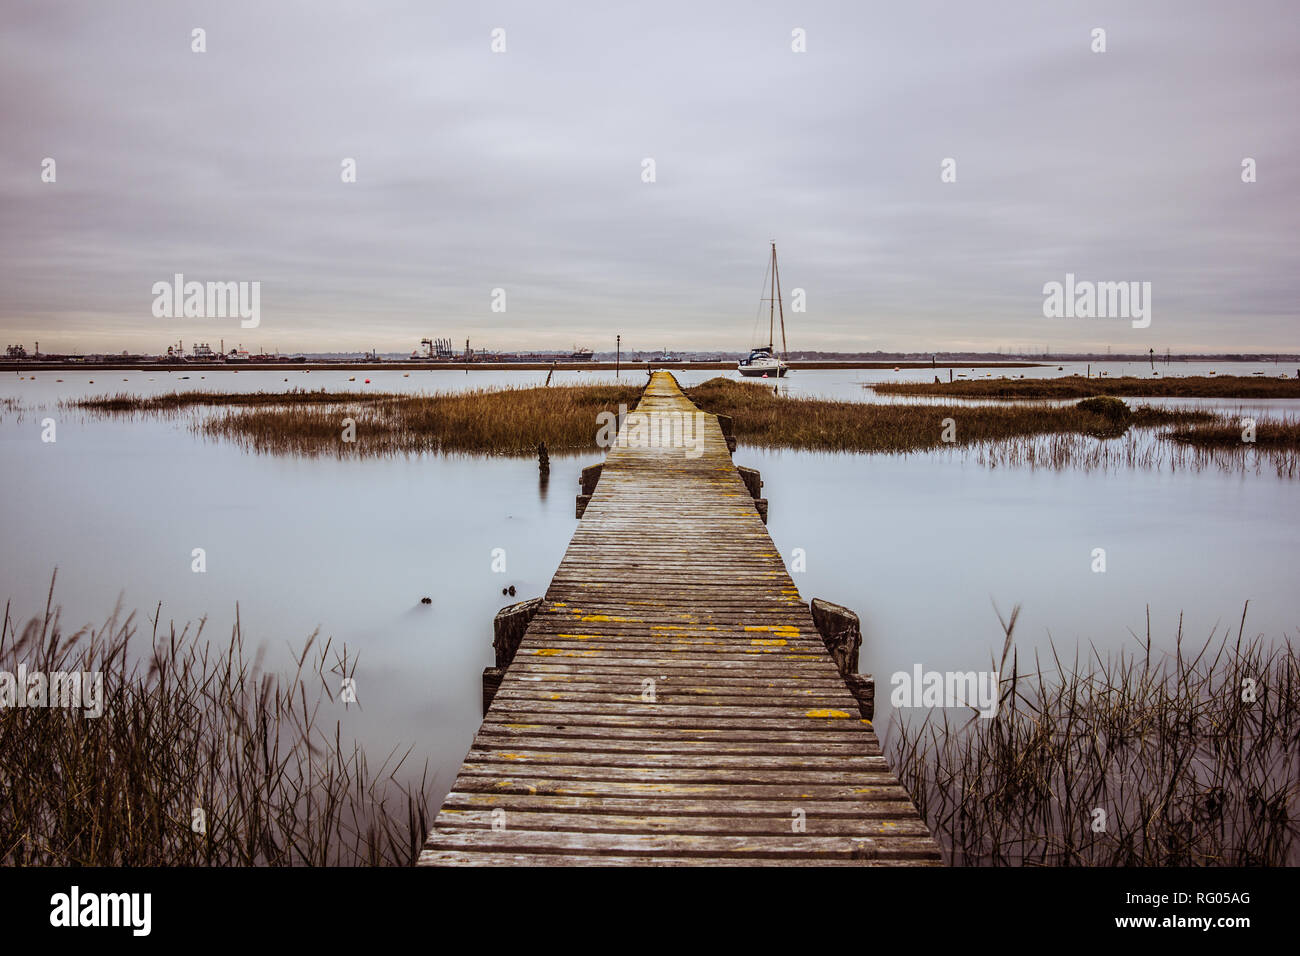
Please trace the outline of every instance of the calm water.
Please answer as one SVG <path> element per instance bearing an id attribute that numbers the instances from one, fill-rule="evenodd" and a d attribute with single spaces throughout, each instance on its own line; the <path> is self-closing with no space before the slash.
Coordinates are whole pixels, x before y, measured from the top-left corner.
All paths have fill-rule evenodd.
<path id="1" fill-rule="evenodd" d="M 492 662 L 492 616 L 502 604 L 542 594 L 572 534 L 578 470 L 599 456 L 554 457 L 548 485 L 540 485 L 535 461 L 430 456 L 352 461 L 259 456 L 193 436 L 183 419 L 102 420 L 56 409 L 57 399 L 77 395 L 181 389 L 365 388 L 431 391 L 544 381 L 545 372 L 381 372 L 367 373 L 290 371 L 185 373 L 96 371 L 0 379 L 0 396 L 20 399 L 30 410 L 0 413 L 0 465 L 5 473 L 0 588 L 22 618 L 39 610 L 55 565 L 65 626 L 101 622 L 119 600 L 144 620 L 161 600 L 163 621 L 207 621 L 210 634 L 225 638 L 238 605 L 247 639 L 267 646 L 272 664 L 317 629 L 361 654 L 356 676 L 361 705 L 338 714 L 376 759 L 401 744 L 438 774 L 433 796 L 441 800 L 480 720 L 480 671 Z M 741 447 L 735 461 L 762 470 L 773 537 L 784 555 L 803 547 L 808 569 L 794 576 L 805 598 L 824 597 L 857 609 L 864 626 L 863 669 L 877 674 L 882 728 L 888 719 L 888 674 L 919 664 L 937 670 L 985 668 L 1003 642 L 994 608 L 1024 607 L 1017 635 L 1022 658 L 1053 640 L 1063 655 L 1134 647 L 1150 604 L 1155 639 L 1168 646 L 1182 614 L 1187 635 L 1202 640 L 1216 627 L 1234 627 L 1249 599 L 1248 633 L 1295 637 L 1300 605 L 1293 582 L 1300 559 L 1296 483 L 1266 473 L 990 469 L 954 452 L 891 456 L 764 452 Z M 787 383 L 794 392 L 872 400 L 861 382 L 933 375 L 926 370 L 800 372 Z M 58 420 L 58 442 L 40 442 L 41 418 Z M 1092 549 L 1107 549 L 1107 573 L 1091 572 Z M 191 551 L 205 548 L 208 572 L 191 573 Z M 491 571 L 493 548 L 506 549 L 507 573 Z M 612 376 L 567 372 L 560 382 L 603 380 Z M 1294 416 L 1287 402 L 1268 402 L 1255 407 Z M 1175 374 L 1210 370 L 1189 364 L 1170 366 Z M 684 372 L 684 385 L 718 373 Z M 1055 365 L 1024 374 L 1059 374 Z"/>
<path id="2" fill-rule="evenodd" d="M 106 371 L 89 367 L 77 371 L 29 372 L 22 377 L 0 375 L 0 396 L 21 396 L 32 401 L 50 401 L 73 396 L 111 394 L 119 391 L 145 395 L 180 390 L 243 391 L 282 391 L 294 389 L 423 392 L 448 391 L 501 386 L 540 386 L 547 380 L 547 371 L 516 371 L 390 370 L 370 371 L 285 369 L 281 370 L 134 370 Z M 825 370 L 797 371 L 779 382 L 781 390 L 789 394 L 868 401 L 880 400 L 865 385 L 876 382 L 948 380 L 948 369 L 915 368 L 911 369 Z M 1118 363 L 1057 363 L 1013 369 L 983 369 L 975 366 L 953 368 L 954 375 L 964 374 L 968 379 L 1009 377 L 1042 378 L 1107 371 L 1109 377 L 1152 377 L 1153 369 L 1147 362 Z M 1153 372 L 1161 376 L 1209 375 L 1212 371 L 1222 375 L 1296 376 L 1298 369 L 1290 365 L 1269 363 L 1175 362 L 1167 365 L 1157 360 Z M 552 384 L 643 382 L 645 372 L 624 370 L 617 379 L 612 371 L 580 371 L 556 369 Z M 720 375 L 740 379 L 736 372 L 670 367 L 679 382 L 686 387 Z"/>

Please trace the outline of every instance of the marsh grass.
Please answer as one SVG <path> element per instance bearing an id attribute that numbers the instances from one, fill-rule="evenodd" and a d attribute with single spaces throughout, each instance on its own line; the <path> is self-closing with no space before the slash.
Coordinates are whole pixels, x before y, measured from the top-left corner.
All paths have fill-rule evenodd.
<path id="1" fill-rule="evenodd" d="M 437 452 L 532 456 L 543 441 L 551 452 L 597 449 L 598 414 L 636 406 L 643 387 L 628 385 L 573 386 L 485 389 L 427 395 L 384 393 L 316 393 L 308 392 L 228 394 L 196 392 L 149 397 L 120 395 L 74 401 L 76 408 L 103 415 L 174 414 L 189 409 L 216 406 L 216 413 L 196 418 L 190 427 L 202 434 L 231 440 L 257 453 L 348 456 Z M 343 441 L 346 418 L 355 423 L 355 442 Z"/>
<path id="2" fill-rule="evenodd" d="M 1300 422 L 1288 422 L 1265 419 L 1254 419 L 1255 427 L 1252 441 L 1245 440 L 1241 417 L 1230 420 L 1193 424 L 1181 424 L 1173 428 L 1166 437 L 1183 443 L 1205 447 L 1231 447 L 1254 444 L 1259 447 L 1287 449 L 1300 449 Z"/>
<path id="3" fill-rule="evenodd" d="M 359 746 L 344 742 L 335 691 L 357 663 L 345 650 L 313 635 L 294 656 L 295 670 L 286 677 L 263 668 L 263 654 L 248 655 L 237 617 L 228 643 L 209 642 L 198 628 L 153 625 L 148 647 L 139 651 L 136 619 L 115 612 L 103 626 L 65 633 L 53 603 L 53 580 L 45 611 L 19 628 L 7 604 L 0 634 L 0 671 L 101 672 L 104 684 L 102 717 L 57 707 L 0 708 L 0 861 L 7 865 L 144 866 L 211 865 L 406 865 L 418 855 L 428 824 L 427 772 L 414 787 L 399 783 L 405 757 L 393 753 L 378 767 L 370 767 Z M 194 809 L 204 811 L 206 832 L 194 832 Z"/>
<path id="4" fill-rule="evenodd" d="M 1073 375 L 1056 378 L 1038 379 L 987 378 L 944 382 L 902 382 L 878 383 L 868 386 L 882 394 L 968 398 L 1027 399 L 1064 399 L 1100 396 L 1216 398 L 1235 399 L 1300 398 L 1300 378 L 1237 376 L 1200 376 L 1144 378 L 1132 377 L 1086 377 Z"/>
<path id="5" fill-rule="evenodd" d="M 181 412 L 195 407 L 287 407 L 346 405 L 362 405 L 392 400 L 401 397 L 394 393 L 368 392 L 333 392 L 293 389 L 282 392 L 226 393 L 214 391 L 197 391 L 177 392 L 146 396 L 124 393 L 60 401 L 60 407 L 80 409 L 105 415 L 123 416 L 153 414 L 162 415 Z"/>
<path id="6" fill-rule="evenodd" d="M 1174 409 L 1141 405 L 1132 408 L 1116 397 L 1096 395 L 1073 404 L 1046 401 L 980 405 L 869 403 L 774 395 L 769 387 L 718 377 L 685 391 L 703 411 L 732 416 L 738 441 L 751 446 L 828 452 L 905 453 L 958 448 L 970 450 L 989 466 L 1070 467 L 1219 467 L 1244 470 L 1276 467 L 1278 475 L 1295 477 L 1300 425 L 1258 421 L 1259 442 L 1246 445 L 1230 419 L 1205 409 Z M 492 389 L 425 395 L 359 392 L 177 393 L 147 397 L 124 394 L 72 400 L 65 405 L 103 416 L 195 414 L 189 426 L 200 435 L 232 441 L 256 453 L 347 456 L 430 453 L 533 456 L 541 442 L 552 452 L 597 450 L 598 415 L 636 406 L 642 389 L 638 386 L 587 385 Z M 1206 452 L 1184 454 L 1153 448 L 1150 440 L 1160 428 L 1181 443 L 1200 446 Z M 355 441 L 343 440 L 347 421 L 354 423 Z"/>
<path id="7" fill-rule="evenodd" d="M 952 863 L 964 865 L 1161 866 L 1296 865 L 1300 807 L 1300 663 L 1289 640 L 1276 647 L 1244 637 L 1245 611 L 1234 639 L 1230 629 L 1189 648 L 1179 627 L 1173 654 L 1152 647 L 1149 621 L 1140 652 L 1102 656 L 1094 647 L 1087 660 L 1061 661 L 1054 648 L 1048 669 L 1036 657 L 1031 668 L 1023 668 L 1012 643 L 1018 607 L 1004 623 L 1000 709 L 994 718 L 950 719 L 945 711 L 912 724 L 897 718 L 892 729 L 891 762 Z M 1098 808 L 1105 812 L 1105 829 L 1096 829 Z"/>
<path id="8" fill-rule="evenodd" d="M 1045 403 L 990 405 L 881 404 L 777 396 L 767 387 L 718 378 L 686 390 L 690 398 L 704 411 L 732 416 L 738 443 L 764 447 L 853 452 L 906 452 L 1002 442 L 1047 434 L 1068 434 L 1114 437 L 1131 425 L 1145 428 L 1215 421 L 1215 414 L 1202 410 L 1181 410 L 1140 406 L 1117 424 L 1115 409 L 1110 404 L 1079 407 Z M 953 419 L 953 442 L 944 442 L 944 419 Z"/>

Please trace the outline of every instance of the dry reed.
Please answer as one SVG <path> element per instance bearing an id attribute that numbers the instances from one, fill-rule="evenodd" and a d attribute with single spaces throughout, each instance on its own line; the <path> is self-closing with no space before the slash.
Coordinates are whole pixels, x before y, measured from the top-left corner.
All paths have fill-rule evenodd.
<path id="1" fill-rule="evenodd" d="M 411 787 L 398 782 L 405 757 L 392 753 L 379 767 L 371 768 L 358 745 L 344 742 L 339 721 L 327 719 L 337 689 L 356 664 L 345 650 L 312 636 L 295 656 L 296 671 L 286 678 L 263 669 L 261 651 L 249 660 L 237 616 L 229 643 L 223 646 L 203 639 L 203 626 L 161 629 L 155 617 L 149 648 L 137 656 L 131 646 L 137 630 L 134 617 L 114 613 L 102 627 L 64 633 L 53 600 L 53 579 L 45 610 L 20 629 L 6 606 L 0 637 L 0 670 L 16 673 L 97 672 L 103 675 L 102 716 L 63 707 L 6 707 L 0 710 L 0 857 L 6 865 L 144 866 L 207 865 L 406 865 L 418 854 L 428 823 L 426 779 Z"/>
<path id="2" fill-rule="evenodd" d="M 1093 647 L 1089 661 L 1062 662 L 1053 648 L 1051 668 L 1045 671 L 1036 656 L 1032 670 L 1022 670 L 1012 643 L 1018 607 L 1003 624 L 1006 638 L 1000 663 L 1001 701 L 997 716 L 956 723 L 946 716 L 911 723 L 897 719 L 892 729 L 892 763 L 952 863 L 966 865 L 1161 866 L 1296 865 L 1300 811 L 1300 663 L 1289 640 L 1276 647 L 1244 636 L 1245 612 L 1234 639 L 1228 630 L 1187 651 L 1180 624 L 1173 654 L 1152 647 L 1149 621 L 1141 652 L 1103 656 Z"/>

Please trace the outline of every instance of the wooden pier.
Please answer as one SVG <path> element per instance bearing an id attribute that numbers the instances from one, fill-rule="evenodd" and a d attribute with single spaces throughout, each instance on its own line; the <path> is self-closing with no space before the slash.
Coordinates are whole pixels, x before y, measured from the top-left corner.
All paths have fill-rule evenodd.
<path id="1" fill-rule="evenodd" d="M 420 865 L 936 865 L 942 858 L 926 826 L 884 758 L 871 724 L 871 679 L 856 674 L 859 635 L 853 614 L 830 604 L 805 605 L 760 516 L 758 473 L 736 469 L 719 419 L 697 411 L 668 372 L 655 372 L 601 467 L 584 471 L 579 525 L 545 597 L 508 608 L 497 617 L 497 666 L 484 674 L 486 716 L 436 820 Z"/>

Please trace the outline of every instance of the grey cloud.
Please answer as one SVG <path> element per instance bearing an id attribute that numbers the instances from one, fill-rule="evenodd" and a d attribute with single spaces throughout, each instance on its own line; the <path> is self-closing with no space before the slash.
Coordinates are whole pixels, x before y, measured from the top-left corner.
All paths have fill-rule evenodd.
<path id="1" fill-rule="evenodd" d="M 1288 3 L 937 4 L 582 4 L 100 3 L 8 5 L 0 16 L 0 205 L 0 322 L 7 338 L 54 348 L 158 350 L 179 337 L 284 349 L 407 348 L 434 334 L 496 347 L 609 347 L 616 331 L 633 347 L 744 348 L 749 342 L 768 238 L 778 240 L 785 286 L 807 289 L 809 312 L 790 319 L 791 347 L 834 349 L 986 347 L 1040 342 L 1058 348 L 1295 349 L 1300 277 L 1295 231 L 1300 185 L 1296 164 L 1300 42 Z M 1121 323 L 1043 320 L 1041 286 L 1070 270 L 1086 278 L 1152 281 L 1156 319 L 1145 333 Z M 217 320 L 154 320 L 149 311 L 151 283 L 179 271 L 198 279 L 261 280 L 264 322 L 254 333 Z M 1108 29 L 1109 53 L 1087 50 L 1092 26 Z M 39 183 L 41 157 L 57 158 L 58 184 Z M 1239 161 L 1257 158 L 1260 182 L 1241 184 Z M 489 30 L 505 27 L 510 52 L 489 52 Z M 360 181 L 340 183 L 341 158 L 356 157 Z M 955 156 L 959 182 L 940 184 L 939 162 Z M 207 29 L 208 53 L 189 52 L 191 27 Z M 509 312 L 488 311 L 491 288 L 508 290 Z M 807 29 L 809 52 L 790 52 L 790 30 Z M 640 160 L 656 159 L 658 182 L 640 183 Z"/>

